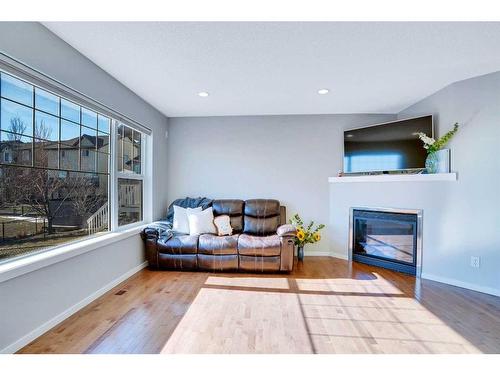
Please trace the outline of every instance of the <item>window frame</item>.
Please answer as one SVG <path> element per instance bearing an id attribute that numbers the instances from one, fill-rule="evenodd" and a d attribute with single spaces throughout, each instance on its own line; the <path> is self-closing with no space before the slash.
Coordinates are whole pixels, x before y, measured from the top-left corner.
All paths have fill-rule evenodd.
<path id="1" fill-rule="evenodd" d="M 117 153 L 118 127 L 121 125 L 132 128 L 125 123 L 119 120 L 113 119 L 112 129 L 113 131 L 111 135 L 113 141 L 110 141 L 111 150 L 113 150 L 112 165 L 112 177 L 113 181 L 111 194 L 114 204 L 115 209 L 112 210 L 111 219 L 111 228 L 115 228 L 115 230 L 126 230 L 134 227 L 143 225 L 151 221 L 151 212 L 147 212 L 146 196 L 147 186 L 149 184 L 147 176 L 148 165 L 145 161 L 146 150 L 148 149 L 148 141 L 150 137 L 138 130 L 131 128 L 135 131 L 139 132 L 141 136 L 141 173 L 139 174 L 132 171 L 128 172 L 123 170 L 118 170 L 118 157 Z M 121 225 L 119 225 L 118 220 L 119 203 L 118 200 L 118 179 L 132 179 L 142 181 L 141 205 L 142 213 L 142 220 L 137 222 Z"/>
<path id="2" fill-rule="evenodd" d="M 39 249 L 24 255 L 6 259 L 0 263 L 0 274 L 12 264 L 37 262 L 39 257 L 48 258 L 57 258 L 60 252 L 69 249 L 85 247 L 87 241 L 93 248 L 95 241 L 106 243 L 118 235 L 134 233 L 152 218 L 152 202 L 151 177 L 150 173 L 152 161 L 149 146 L 151 142 L 152 130 L 112 110 L 98 102 L 43 74 L 21 64 L 0 52 L 0 72 L 13 77 L 33 86 L 33 97 L 37 88 L 49 93 L 58 97 L 61 104 L 62 99 L 72 102 L 81 107 L 95 112 L 97 117 L 100 115 L 110 118 L 109 138 L 108 183 L 108 230 L 46 248 Z M 129 173 L 118 173 L 117 166 L 116 147 L 117 123 L 122 123 L 141 134 L 141 174 Z M 131 223 L 126 225 L 118 226 L 118 204 L 117 197 L 118 181 L 119 177 L 124 178 L 142 180 L 142 221 Z M 32 160 L 32 166 L 12 165 L 1 159 L 0 164 L 13 168 L 37 168 Z M 12 68 L 12 62 L 22 65 L 24 69 L 18 70 Z M 35 121 L 36 106 L 33 102 L 33 124 Z M 60 112 L 58 118 L 60 128 L 62 120 L 62 113 Z M 54 168 L 47 167 L 41 169 L 54 170 Z M 57 170 L 62 170 L 59 161 Z M 97 164 L 95 173 L 99 174 Z M 80 130 L 83 125 L 80 120 Z M 90 173 L 78 170 L 81 173 Z M 53 87 L 59 88 L 54 91 Z M 105 108 L 104 112 L 101 108 Z"/>

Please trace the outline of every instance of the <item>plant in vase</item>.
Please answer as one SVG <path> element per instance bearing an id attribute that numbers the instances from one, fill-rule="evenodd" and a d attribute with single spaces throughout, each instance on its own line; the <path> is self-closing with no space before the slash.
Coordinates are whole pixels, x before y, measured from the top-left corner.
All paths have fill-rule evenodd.
<path id="1" fill-rule="evenodd" d="M 437 140 L 433 138 L 428 136 L 424 133 L 420 132 L 418 135 L 420 139 L 424 144 L 424 148 L 426 149 L 428 154 L 425 165 L 428 173 L 447 172 L 449 171 L 447 170 L 440 171 L 440 162 L 443 157 L 448 157 L 447 154 L 442 156 L 443 148 L 450 140 L 458 130 L 459 125 L 455 122 L 453 129 L 449 131 L 444 135 Z"/>
<path id="2" fill-rule="evenodd" d="M 290 219 L 290 223 L 297 229 L 297 234 L 295 240 L 295 244 L 298 249 L 298 259 L 303 261 L 304 253 L 304 248 L 305 244 L 310 243 L 315 243 L 321 240 L 320 230 L 321 230 L 326 226 L 323 224 L 318 224 L 313 231 L 314 221 L 311 221 L 306 228 L 302 220 L 298 214 L 296 214 Z"/>

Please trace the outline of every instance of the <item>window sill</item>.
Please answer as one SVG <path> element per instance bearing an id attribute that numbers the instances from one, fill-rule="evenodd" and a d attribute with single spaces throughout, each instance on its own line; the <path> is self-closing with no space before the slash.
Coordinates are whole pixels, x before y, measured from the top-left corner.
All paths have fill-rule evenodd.
<path id="1" fill-rule="evenodd" d="M 140 224 L 130 228 L 75 242 L 55 247 L 51 249 L 33 255 L 20 258 L 0 265 L 0 283 L 22 275 L 83 254 L 95 250 L 99 248 L 125 239 L 132 236 L 139 234 L 146 224 Z"/>

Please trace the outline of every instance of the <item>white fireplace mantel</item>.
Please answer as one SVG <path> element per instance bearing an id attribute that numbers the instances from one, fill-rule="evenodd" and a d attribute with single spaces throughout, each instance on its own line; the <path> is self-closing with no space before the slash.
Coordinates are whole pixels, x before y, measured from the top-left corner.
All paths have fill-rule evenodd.
<path id="1" fill-rule="evenodd" d="M 349 176 L 335 177 L 329 177 L 328 179 L 329 183 L 356 183 L 363 182 L 367 183 L 374 182 L 422 182 L 445 181 L 457 181 L 457 173 L 453 172 L 453 173 L 420 174 L 392 174 L 370 175 Z"/>

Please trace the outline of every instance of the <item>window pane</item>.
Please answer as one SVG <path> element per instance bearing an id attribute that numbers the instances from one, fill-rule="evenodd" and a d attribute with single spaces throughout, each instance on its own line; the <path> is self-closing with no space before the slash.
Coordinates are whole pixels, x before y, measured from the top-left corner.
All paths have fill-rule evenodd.
<path id="1" fill-rule="evenodd" d="M 60 141 L 68 145 L 71 145 L 78 148 L 80 136 L 80 125 L 64 120 L 61 120 L 61 136 Z"/>
<path id="2" fill-rule="evenodd" d="M 9 133 L 1 131 L 0 134 L 0 162 L 9 164 L 24 165 L 32 166 L 32 138 L 16 134 Z"/>
<path id="3" fill-rule="evenodd" d="M 44 140 L 35 139 L 34 148 L 34 165 L 38 167 L 58 168 L 58 143 Z"/>
<path id="4" fill-rule="evenodd" d="M 97 137 L 97 130 L 88 128 L 83 126 L 81 128 L 81 148 L 96 149 Z"/>
<path id="5" fill-rule="evenodd" d="M 2 96 L 31 107 L 33 106 L 33 86 L 25 82 L 8 75 L 2 72 L 1 77 L 1 96 Z"/>
<path id="6" fill-rule="evenodd" d="M 108 153 L 110 152 L 109 147 L 109 135 L 104 133 L 100 133 L 99 131 L 98 135 L 97 146 L 98 151 L 102 152 L 106 152 Z"/>
<path id="7" fill-rule="evenodd" d="M 81 149 L 81 171 L 90 172 L 95 172 L 96 170 L 96 160 L 97 158 L 95 149 Z"/>
<path id="8" fill-rule="evenodd" d="M 35 108 L 52 114 L 59 117 L 59 97 L 41 89 L 35 87 Z"/>
<path id="9" fill-rule="evenodd" d="M 108 230 L 109 217 L 108 208 L 108 176 L 74 172 L 68 173 L 44 169 L 7 166 L 0 166 L 0 178 L 3 189 L 0 207 L 0 221 L 3 232 L 0 238 L 0 262 L 20 256 L 45 250 L 51 247 L 87 237 L 91 234 L 101 233 Z M 11 216 L 18 216 L 14 221 Z"/>
<path id="10" fill-rule="evenodd" d="M 60 146 L 59 158 L 60 156 L 60 168 L 70 170 L 79 170 L 79 147 L 73 147 L 62 144 Z"/>
<path id="11" fill-rule="evenodd" d="M 39 111 L 35 111 L 35 137 L 41 139 L 53 141 L 59 141 L 59 118 Z"/>
<path id="12" fill-rule="evenodd" d="M 142 180 L 124 179 L 119 178 L 118 181 L 118 225 L 123 225 L 132 223 L 142 221 Z"/>
<path id="13" fill-rule="evenodd" d="M 118 126 L 117 135 L 118 133 L 117 148 L 118 168 L 118 171 L 123 171 L 123 137 L 124 127 L 125 126 L 122 125 Z"/>
<path id="14" fill-rule="evenodd" d="M 101 132 L 110 133 L 110 124 L 111 122 L 109 118 L 101 115 L 98 115 L 98 130 Z"/>
<path id="15" fill-rule="evenodd" d="M 134 131 L 133 134 L 133 172 L 137 174 L 141 174 L 141 133 Z"/>
<path id="16" fill-rule="evenodd" d="M 133 171 L 133 145 L 132 141 L 133 137 L 133 130 L 127 127 L 124 127 L 123 143 L 122 148 L 123 146 L 123 170 L 131 172 Z"/>
<path id="17" fill-rule="evenodd" d="M 76 105 L 76 104 L 61 98 L 61 117 L 66 118 L 64 119 L 70 120 L 77 123 L 80 123 L 80 106 Z"/>
<path id="18" fill-rule="evenodd" d="M 33 110 L 24 106 L 5 99 L 1 99 L 1 130 L 8 131 L 15 133 L 20 134 L 31 136 L 33 135 Z"/>
<path id="19" fill-rule="evenodd" d="M 90 127 L 94 129 L 97 129 L 97 113 L 94 112 L 84 107 L 81 108 L 82 112 L 82 125 L 84 125 Z"/>
<path id="20" fill-rule="evenodd" d="M 109 154 L 102 153 L 98 152 L 97 155 L 97 172 L 102 173 L 108 173 L 109 169 Z"/>

